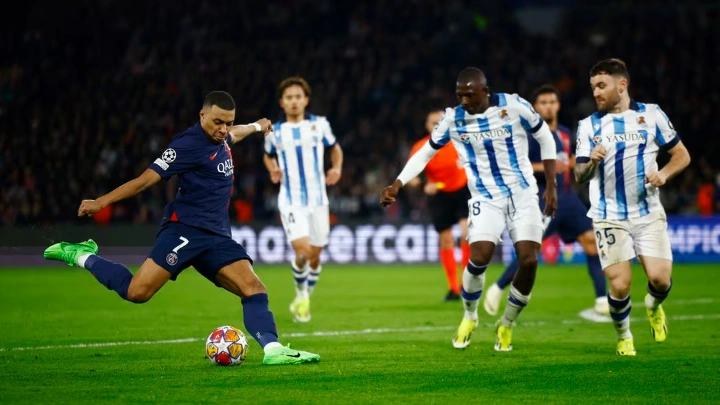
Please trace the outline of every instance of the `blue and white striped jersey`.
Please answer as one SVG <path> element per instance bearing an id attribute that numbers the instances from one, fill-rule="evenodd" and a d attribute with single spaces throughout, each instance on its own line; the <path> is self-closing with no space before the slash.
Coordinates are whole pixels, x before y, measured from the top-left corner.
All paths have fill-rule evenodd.
<path id="1" fill-rule="evenodd" d="M 273 132 L 267 135 L 265 139 L 265 151 L 269 156 L 277 157 L 279 166 L 283 172 L 278 201 L 278 206 L 282 207 L 293 206 L 320 206 L 329 204 L 326 189 L 324 167 L 324 152 L 326 147 L 331 147 L 336 143 L 336 139 L 326 118 L 305 113 L 305 119 L 298 123 L 290 123 L 283 119 L 275 123 Z"/>
<path id="2" fill-rule="evenodd" d="M 576 156 L 578 163 L 588 162 L 591 151 L 597 145 L 602 145 L 607 151 L 605 158 L 599 165 L 594 176 L 590 182 L 590 198 L 591 206 L 588 212 L 589 218 L 619 220 L 643 217 L 651 212 L 663 210 L 659 197 L 659 190 L 645 183 L 646 176 L 658 170 L 656 159 L 659 149 L 670 149 L 679 142 L 679 138 L 666 114 L 655 104 L 646 104 L 632 101 L 629 110 L 615 114 L 596 112 L 578 123 Z"/>
<path id="3" fill-rule="evenodd" d="M 473 198 L 478 197 L 489 199 L 508 197 L 518 190 L 536 186 L 536 182 L 528 155 L 528 134 L 536 135 L 544 123 L 528 102 L 515 94 L 495 93 L 490 95 L 490 106 L 484 113 L 472 115 L 467 113 L 462 106 L 447 109 L 444 117 L 433 131 L 430 142 L 431 146 L 437 149 L 452 141 L 459 155 L 468 176 L 468 186 Z"/>

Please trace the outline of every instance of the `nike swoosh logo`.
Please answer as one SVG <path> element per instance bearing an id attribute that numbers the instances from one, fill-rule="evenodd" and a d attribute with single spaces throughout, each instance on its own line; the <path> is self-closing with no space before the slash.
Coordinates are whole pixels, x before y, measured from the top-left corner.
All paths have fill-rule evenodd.
<path id="1" fill-rule="evenodd" d="M 292 355 L 286 354 L 287 357 L 300 358 L 301 354 L 299 353 L 294 354 L 296 355 Z"/>
<path id="2" fill-rule="evenodd" d="M 210 156 L 210 159 L 211 161 L 214 160 L 219 152 L 216 152 L 214 155 Z"/>

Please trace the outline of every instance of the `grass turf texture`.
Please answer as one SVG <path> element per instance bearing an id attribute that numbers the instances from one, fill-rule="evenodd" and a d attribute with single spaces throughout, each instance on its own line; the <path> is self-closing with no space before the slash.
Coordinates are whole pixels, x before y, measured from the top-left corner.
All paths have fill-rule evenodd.
<path id="1" fill-rule="evenodd" d="M 494 352 L 493 320 L 480 309 L 480 325 L 468 350 L 454 350 L 449 342 L 463 314 L 460 303 L 443 303 L 445 284 L 440 266 L 325 266 L 312 302 L 312 321 L 308 324 L 293 324 L 287 308 L 295 292 L 288 266 L 260 266 L 256 269 L 268 288 L 282 343 L 321 354 L 320 364 L 296 366 L 262 366 L 262 349 L 251 339 L 249 357 L 241 367 L 219 368 L 204 358 L 204 340 L 215 327 L 228 324 L 244 329 L 239 299 L 210 284 L 193 270 L 186 270 L 176 282 L 167 284 L 150 302 L 142 305 L 127 303 L 97 283 L 85 269 L 60 268 L 0 270 L 0 403 L 27 403 L 330 403 L 337 404 L 505 402 L 556 403 L 708 403 L 720 401 L 720 307 L 716 266 L 676 265 L 673 291 L 664 308 L 670 318 L 668 342 L 653 343 L 643 305 L 635 305 L 632 312 L 637 358 L 621 358 L 615 355 L 615 334 L 611 324 L 596 324 L 579 319 L 578 312 L 593 305 L 592 290 L 585 268 L 542 266 L 531 301 L 514 330 L 512 353 Z M 31 349 L 38 346 L 63 346 L 86 343 L 169 340 L 195 338 L 192 342 L 98 347 Z M 645 277 L 637 267 L 632 292 L 633 302 L 641 302 L 645 294 Z M 339 336 L 313 336 L 316 331 L 353 331 Z M 492 281 L 502 269 L 492 265 L 487 276 Z M 399 329 L 404 331 L 373 331 L 357 332 L 364 329 Z"/>

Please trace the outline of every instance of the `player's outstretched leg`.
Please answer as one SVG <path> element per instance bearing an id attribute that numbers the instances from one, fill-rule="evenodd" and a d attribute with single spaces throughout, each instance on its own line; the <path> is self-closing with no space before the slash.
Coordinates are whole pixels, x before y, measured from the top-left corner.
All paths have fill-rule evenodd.
<path id="1" fill-rule="evenodd" d="M 513 259 L 513 261 L 506 267 L 504 271 L 495 283 L 492 284 L 487 290 L 485 295 L 484 306 L 485 311 L 490 315 L 493 316 L 497 315 L 503 295 L 503 291 L 512 281 L 519 267 L 518 259 Z"/>
<path id="2" fill-rule="evenodd" d="M 512 328 L 516 319 L 528 303 L 535 279 L 537 268 L 540 244 L 536 242 L 527 240 L 523 240 L 516 243 L 515 246 L 518 257 L 519 268 L 513 280 L 504 314 L 496 324 L 496 338 L 495 351 L 508 351 L 512 350 Z"/>
<path id="3" fill-rule="evenodd" d="M 61 261 L 70 266 L 74 266 L 83 267 L 87 269 L 95 276 L 97 280 L 107 288 L 114 291 L 123 299 L 133 302 L 138 302 L 128 298 L 128 292 L 133 276 L 129 269 L 123 265 L 105 259 L 96 255 L 99 250 L 97 244 L 91 239 L 87 241 L 79 243 L 69 243 L 65 242 L 57 243 L 47 248 L 44 253 L 45 259 Z"/>
<path id="4" fill-rule="evenodd" d="M 285 346 L 279 343 L 276 325 L 273 314 L 269 309 L 269 301 L 266 288 L 254 272 L 250 261 L 241 259 L 223 267 L 215 275 L 214 280 L 217 285 L 241 297 L 245 327 L 249 334 L 263 347 L 264 353 L 263 364 L 274 365 L 296 364 L 316 362 L 320 360 L 320 356 L 314 353 L 290 349 L 289 345 Z M 213 278 L 205 273 L 205 277 Z"/>

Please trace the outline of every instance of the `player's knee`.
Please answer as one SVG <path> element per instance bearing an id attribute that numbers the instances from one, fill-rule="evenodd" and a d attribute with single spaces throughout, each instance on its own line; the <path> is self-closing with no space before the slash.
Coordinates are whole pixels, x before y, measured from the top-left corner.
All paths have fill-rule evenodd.
<path id="1" fill-rule="evenodd" d="M 296 261 L 299 263 L 303 263 L 303 264 L 309 260 L 311 256 L 311 252 L 309 247 L 302 246 L 298 246 L 295 250 Z"/>
<path id="2" fill-rule="evenodd" d="M 670 288 L 671 283 L 671 279 L 669 274 L 655 274 L 648 276 L 648 280 L 653 287 L 658 291 L 664 291 Z"/>
<path id="3" fill-rule="evenodd" d="M 526 252 L 518 256 L 518 263 L 521 268 L 537 268 L 538 262 L 538 255 L 533 252 Z"/>
<path id="4" fill-rule="evenodd" d="M 631 283 L 630 280 L 624 277 L 616 277 L 614 278 L 608 278 L 609 289 L 612 296 L 619 299 L 622 299 L 628 296 L 630 292 Z"/>
<path id="5" fill-rule="evenodd" d="M 154 292 L 152 289 L 145 287 L 135 287 L 131 286 L 128 290 L 127 296 L 127 300 L 131 302 L 141 304 L 139 303 L 144 303 L 150 300 L 154 294 Z"/>

